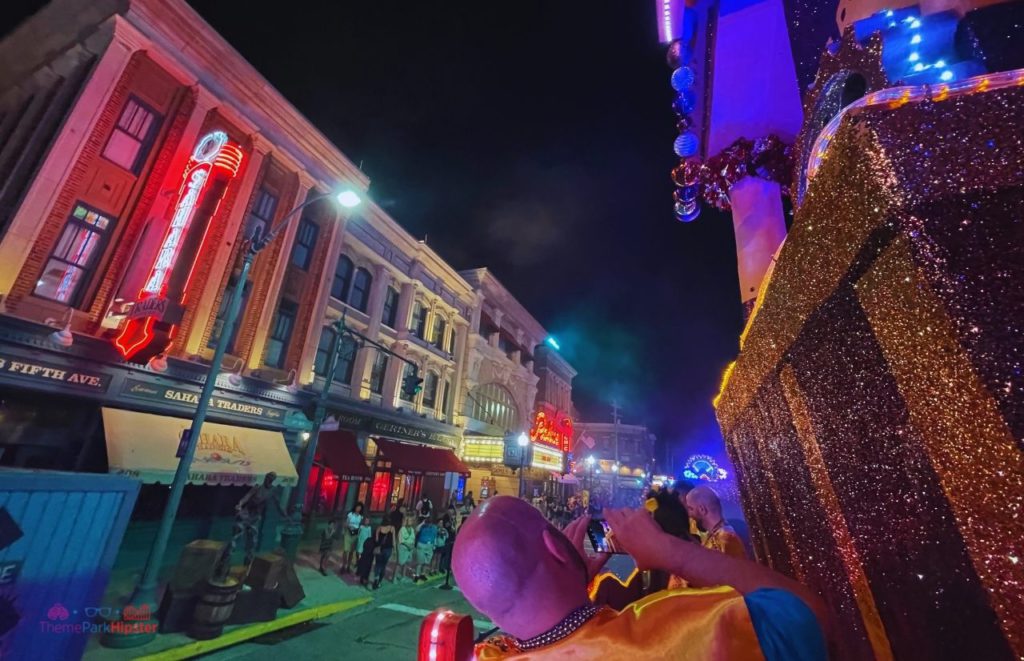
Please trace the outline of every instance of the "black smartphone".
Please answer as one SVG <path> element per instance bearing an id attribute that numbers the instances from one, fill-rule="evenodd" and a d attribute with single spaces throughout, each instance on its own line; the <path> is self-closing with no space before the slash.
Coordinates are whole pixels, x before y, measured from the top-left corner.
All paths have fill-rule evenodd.
<path id="1" fill-rule="evenodd" d="M 608 539 L 611 532 L 610 526 L 606 520 L 602 519 L 591 519 L 588 526 L 587 533 L 593 547 L 596 552 L 624 554 L 626 551 L 619 550 L 614 543 L 613 539 Z"/>

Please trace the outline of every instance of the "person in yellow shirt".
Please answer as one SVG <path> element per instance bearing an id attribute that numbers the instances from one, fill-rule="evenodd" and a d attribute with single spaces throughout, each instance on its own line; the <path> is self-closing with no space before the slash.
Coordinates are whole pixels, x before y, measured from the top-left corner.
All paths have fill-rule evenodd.
<path id="1" fill-rule="evenodd" d="M 701 532 L 702 546 L 737 558 L 746 558 L 746 553 L 741 539 L 734 529 L 726 523 L 722 513 L 721 503 L 716 493 L 709 487 L 702 485 L 694 488 L 685 495 L 686 508 L 692 520 L 696 522 L 698 528 Z"/>
<path id="2" fill-rule="evenodd" d="M 560 532 L 527 503 L 511 497 L 495 497 L 477 509 L 465 523 L 454 547 L 453 571 L 461 591 L 469 603 L 491 619 L 505 634 L 477 645 L 478 660 L 599 659 L 610 661 L 635 661 L 640 658 L 793 661 L 819 661 L 827 658 L 823 633 L 824 612 L 818 598 L 800 584 L 755 563 L 711 551 L 665 533 L 646 510 L 605 510 L 617 547 L 633 556 L 639 570 L 658 569 L 683 577 L 693 587 L 656 592 L 620 610 L 596 607 L 588 598 L 587 585 L 608 558 L 586 556 L 582 542 L 589 519 L 584 516 Z"/>

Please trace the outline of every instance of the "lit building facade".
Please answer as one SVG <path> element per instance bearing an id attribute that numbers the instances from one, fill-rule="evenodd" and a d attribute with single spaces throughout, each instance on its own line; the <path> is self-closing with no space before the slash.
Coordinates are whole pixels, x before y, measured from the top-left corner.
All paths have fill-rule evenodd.
<path id="1" fill-rule="evenodd" d="M 556 433 L 567 424 L 571 430 L 571 420 L 567 414 L 571 404 L 571 379 L 576 373 L 563 358 L 549 354 L 550 347 L 544 344 L 548 335 L 544 328 L 486 268 L 460 272 L 473 289 L 475 298 L 470 317 L 470 327 L 465 364 L 465 394 L 461 401 L 462 423 L 465 429 L 461 456 L 472 472 L 466 491 L 473 491 L 476 498 L 485 498 L 495 494 L 516 495 L 519 489 L 519 476 L 516 469 L 503 465 L 503 452 L 506 439 L 514 439 L 525 432 L 530 438 L 531 444 L 525 472 L 528 494 L 549 492 L 553 476 L 564 471 L 565 448 Z"/>
<path id="2" fill-rule="evenodd" d="M 575 432 L 572 472 L 581 485 L 591 492 L 591 497 L 599 500 L 603 503 L 628 504 L 633 502 L 642 492 L 654 470 L 656 436 L 644 426 L 615 423 L 577 422 Z"/>
<path id="3" fill-rule="evenodd" d="M 137 514 L 157 514 L 166 490 L 150 483 L 168 483 L 181 430 L 192 414 L 218 338 L 229 293 L 242 287 L 243 305 L 218 382 L 182 506 L 182 514 L 228 512 L 242 494 L 229 486 L 254 483 L 272 469 L 286 487 L 297 483 L 295 464 L 309 436 L 311 402 L 323 385 L 331 332 L 324 325 L 343 315 L 349 326 L 416 364 L 424 391 L 406 401 L 399 388 L 405 364 L 370 347 L 344 345 L 329 402 L 329 428 L 321 435 L 309 498 L 322 511 L 362 498 L 378 510 L 429 493 L 439 502 L 466 471 L 454 454 L 462 436 L 453 416 L 460 396 L 474 290 L 449 266 L 370 201 L 348 215 L 326 200 L 311 203 L 259 254 L 246 282 L 238 281 L 245 240 L 281 221 L 295 207 L 343 187 L 365 193 L 370 181 L 182 0 L 55 0 L 0 42 L 0 351 L 0 466 L 125 473 L 145 482 Z M 164 466 L 135 465 L 145 457 Z"/>

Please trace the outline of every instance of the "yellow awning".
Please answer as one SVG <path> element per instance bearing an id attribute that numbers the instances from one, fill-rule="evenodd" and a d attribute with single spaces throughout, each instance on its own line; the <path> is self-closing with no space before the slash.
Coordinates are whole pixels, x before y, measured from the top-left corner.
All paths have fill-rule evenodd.
<path id="1" fill-rule="evenodd" d="M 281 433 L 207 422 L 203 426 L 201 436 L 189 473 L 188 482 L 192 484 L 248 485 L 258 483 L 270 470 L 277 474 L 276 485 L 296 486 L 298 478 Z M 133 477 L 145 483 L 171 483 L 179 461 L 176 454 L 183 431 L 191 426 L 191 420 L 103 407 L 102 411 L 106 438 L 109 472 Z"/>

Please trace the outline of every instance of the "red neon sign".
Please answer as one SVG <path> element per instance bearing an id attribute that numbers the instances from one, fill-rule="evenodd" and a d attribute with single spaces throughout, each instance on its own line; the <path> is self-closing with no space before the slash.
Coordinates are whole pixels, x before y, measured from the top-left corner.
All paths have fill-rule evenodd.
<path id="1" fill-rule="evenodd" d="M 544 411 L 538 411 L 535 416 L 534 423 L 530 430 L 530 437 L 533 442 L 552 447 L 566 453 L 570 452 L 573 432 L 573 422 L 568 416 L 557 414 L 551 417 Z"/>
<path id="2" fill-rule="evenodd" d="M 206 135 L 198 142 L 186 167 L 174 212 L 152 267 L 138 298 L 128 313 L 128 320 L 114 344 L 125 358 L 141 360 L 166 350 L 184 313 L 183 303 L 191 275 L 204 246 L 207 234 L 228 184 L 236 176 L 244 156 L 239 147 L 229 143 L 227 134 L 216 130 Z"/>

